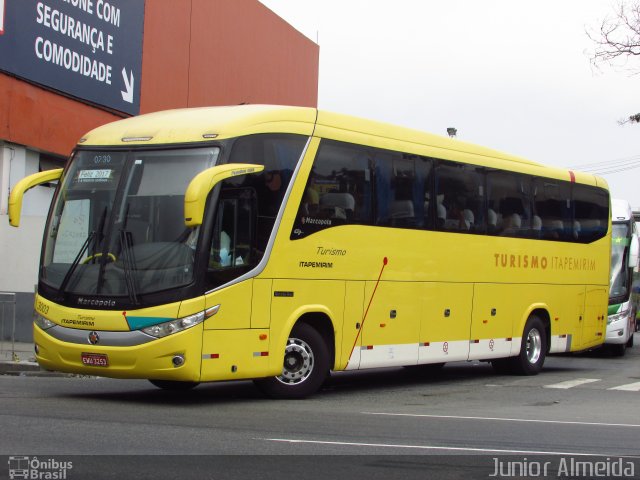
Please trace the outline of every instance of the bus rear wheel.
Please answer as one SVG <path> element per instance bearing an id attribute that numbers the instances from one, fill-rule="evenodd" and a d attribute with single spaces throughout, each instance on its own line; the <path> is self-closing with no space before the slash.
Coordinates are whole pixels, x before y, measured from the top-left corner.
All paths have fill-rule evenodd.
<path id="1" fill-rule="evenodd" d="M 532 314 L 529 318 L 525 326 L 519 356 L 509 358 L 513 373 L 524 375 L 536 375 L 541 371 L 546 357 L 547 349 L 547 338 L 544 324 L 538 316 Z"/>
<path id="2" fill-rule="evenodd" d="M 292 399 L 303 398 L 310 395 L 318 390 L 329 375 L 329 352 L 326 342 L 320 333 L 310 325 L 303 323 L 295 326 L 291 333 L 286 345 L 284 355 L 283 370 L 280 376 L 253 380 L 255 384 L 267 395 L 276 398 L 287 398 Z"/>

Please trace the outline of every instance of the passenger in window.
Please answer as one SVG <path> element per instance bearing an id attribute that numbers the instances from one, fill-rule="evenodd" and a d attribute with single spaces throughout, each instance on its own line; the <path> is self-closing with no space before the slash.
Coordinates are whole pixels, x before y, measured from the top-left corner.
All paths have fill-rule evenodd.
<path id="1" fill-rule="evenodd" d="M 469 209 L 466 209 L 466 199 L 463 197 L 459 197 L 453 201 L 450 208 L 448 212 L 447 219 L 445 226 L 448 230 L 454 230 L 465 231 L 469 229 L 467 226 L 468 224 L 465 218 L 464 211 Z"/>

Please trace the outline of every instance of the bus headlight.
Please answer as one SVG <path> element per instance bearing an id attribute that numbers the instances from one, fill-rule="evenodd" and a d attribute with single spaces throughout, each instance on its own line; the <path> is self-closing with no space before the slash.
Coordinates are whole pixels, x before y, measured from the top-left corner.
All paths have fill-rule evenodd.
<path id="1" fill-rule="evenodd" d="M 610 315 L 609 315 L 607 319 L 607 323 L 608 325 L 617 321 L 625 319 L 629 314 L 629 310 L 625 310 L 616 314 Z"/>
<path id="2" fill-rule="evenodd" d="M 56 325 L 55 323 L 36 313 L 34 320 L 34 323 L 43 330 L 49 329 L 50 328 Z"/>
<path id="3" fill-rule="evenodd" d="M 199 312 L 199 313 L 160 324 L 155 325 L 141 329 L 145 333 L 157 338 L 161 338 L 190 328 L 202 322 L 205 318 L 205 312 Z"/>

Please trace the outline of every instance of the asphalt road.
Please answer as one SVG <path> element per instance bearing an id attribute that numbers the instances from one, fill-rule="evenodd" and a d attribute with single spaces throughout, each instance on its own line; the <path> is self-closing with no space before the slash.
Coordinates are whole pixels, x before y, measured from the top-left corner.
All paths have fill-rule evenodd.
<path id="1" fill-rule="evenodd" d="M 534 470 L 548 463 L 550 479 L 570 473 L 570 461 L 584 462 L 585 468 L 600 468 L 611 477 L 617 477 L 615 469 L 627 467 L 622 478 L 640 478 L 640 347 L 633 347 L 621 359 L 601 353 L 549 357 L 541 374 L 533 377 L 496 375 L 488 364 L 473 362 L 449 364 L 436 374 L 404 369 L 335 374 L 322 391 L 307 400 L 287 401 L 265 399 L 250 382 L 207 384 L 185 393 L 160 391 L 147 382 L 91 378 L 0 376 L 0 452 L 8 461 L 20 455 L 42 459 L 72 459 L 76 465 L 64 478 L 83 478 L 87 471 L 94 478 L 121 478 L 125 472 L 136 473 L 136 478 L 248 478 L 330 478 L 484 478 L 517 472 L 539 477 Z M 0 478 L 7 472 L 0 462 Z"/>

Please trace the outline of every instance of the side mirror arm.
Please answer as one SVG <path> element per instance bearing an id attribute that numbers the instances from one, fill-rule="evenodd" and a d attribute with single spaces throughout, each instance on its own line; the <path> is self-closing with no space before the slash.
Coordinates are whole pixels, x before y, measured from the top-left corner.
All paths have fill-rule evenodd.
<path id="1" fill-rule="evenodd" d="M 186 227 L 194 227 L 202 224 L 205 206 L 208 195 L 215 186 L 222 181 L 228 178 L 236 176 L 259 173 L 264 170 L 264 166 L 253 164 L 225 164 L 209 168 L 199 173 L 192 179 L 187 188 L 184 201 L 184 217 Z"/>
<path id="2" fill-rule="evenodd" d="M 9 204 L 8 208 L 9 220 L 10 225 L 14 227 L 18 227 L 20 223 L 22 204 L 24 193 L 28 190 L 38 185 L 60 179 L 63 169 L 58 169 L 48 170 L 27 176 L 18 182 L 12 189 L 9 198 Z"/>

